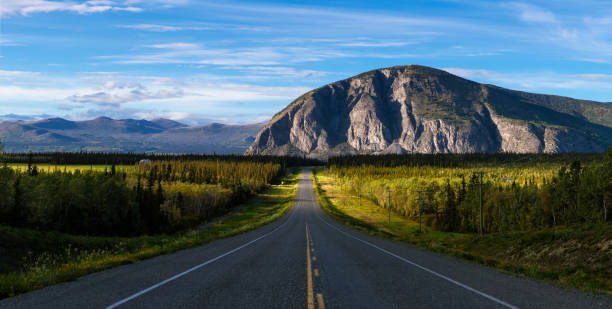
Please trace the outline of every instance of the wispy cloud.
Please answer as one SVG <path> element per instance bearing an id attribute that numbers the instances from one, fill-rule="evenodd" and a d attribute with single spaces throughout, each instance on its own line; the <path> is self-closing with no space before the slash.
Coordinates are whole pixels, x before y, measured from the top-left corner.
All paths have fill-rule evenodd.
<path id="1" fill-rule="evenodd" d="M 565 74 L 550 72 L 534 72 L 512 73 L 504 73 L 491 70 L 481 69 L 447 68 L 443 68 L 443 70 L 462 77 L 475 80 L 480 82 L 491 83 L 508 88 L 529 91 L 541 91 L 580 90 L 601 91 L 605 92 L 612 91 L 612 74 L 596 74 L 592 73 L 576 74 Z"/>
<path id="2" fill-rule="evenodd" d="M 288 67 L 276 66 L 231 66 L 227 67 L 222 67 L 222 69 L 236 70 L 242 72 L 247 72 L 256 74 L 282 76 L 299 77 L 303 78 L 316 77 L 320 77 L 324 76 L 328 74 L 328 72 L 319 71 L 315 70 L 301 69 Z"/>
<path id="3" fill-rule="evenodd" d="M 41 0 L 3 0 L 2 5 L 0 5 L 0 16 L 24 15 L 28 15 L 36 13 L 48 13 L 58 11 L 74 12 L 80 14 L 100 13 L 110 11 L 118 11 L 141 12 L 143 8 L 118 3 L 115 1 L 103 1 L 97 0 L 81 2 L 65 1 L 66 2 Z"/>
<path id="4" fill-rule="evenodd" d="M 291 19 L 300 19 L 314 21 L 318 22 L 327 21 L 336 25 L 336 27 L 341 27 L 348 24 L 353 28 L 357 25 L 367 25 L 370 27 L 378 28 L 382 26 L 391 24 L 398 28 L 408 26 L 412 26 L 422 28 L 428 27 L 429 28 L 441 26 L 465 26 L 467 23 L 441 18 L 425 18 L 417 16 L 403 16 L 399 14 L 375 12 L 356 11 L 348 9 L 341 10 L 308 6 L 272 5 L 239 3 L 225 3 L 207 3 L 206 6 L 237 12 L 249 12 L 258 14 L 252 17 L 264 19 L 270 16 L 286 16 Z M 367 30 L 365 26 L 361 30 Z M 390 31 L 394 29 L 386 29 Z"/>
<path id="5" fill-rule="evenodd" d="M 70 96 L 74 93 L 74 89 L 57 88 L 46 86 L 34 86 L 32 87 L 20 85 L 0 85 L 0 96 L 2 102 L 12 102 L 13 106 L 17 102 L 53 102 L 64 101 L 66 97 Z"/>
<path id="6" fill-rule="evenodd" d="M 591 73 L 593 74 L 576 74 L 568 75 L 568 76 L 577 78 L 578 79 L 582 80 L 601 81 L 612 81 L 612 74 L 595 74 Z"/>
<path id="7" fill-rule="evenodd" d="M 505 77 L 505 75 L 501 73 L 490 70 L 482 69 L 476 69 L 454 68 L 440 68 L 443 70 L 455 75 L 470 79 L 471 78 L 480 78 L 493 79 Z"/>
<path id="8" fill-rule="evenodd" d="M 189 43 L 180 42 L 176 42 L 174 43 L 159 44 L 147 45 L 147 47 L 159 49 L 184 50 L 195 50 L 200 49 L 200 45 L 199 44 Z"/>
<path id="9" fill-rule="evenodd" d="M 3 36 L 4 37 L 0 37 L 0 46 L 4 47 L 5 46 L 20 46 L 22 45 L 14 41 Z M 0 17 L 2 16 L 0 10 Z M 0 9 L 1 11 L 1 7 Z"/>
<path id="10" fill-rule="evenodd" d="M 144 31 L 159 32 L 193 31 L 235 31 L 258 32 L 271 32 L 276 31 L 271 27 L 230 24 L 212 23 L 196 23 L 194 24 L 180 24 L 174 25 L 152 24 L 136 24 L 118 25 L 115 27 L 123 28 L 140 30 Z"/>
<path id="11" fill-rule="evenodd" d="M 402 47 L 404 46 L 416 44 L 416 42 L 345 42 L 347 43 L 342 43 L 338 44 L 339 46 L 352 47 Z"/>
<path id="12" fill-rule="evenodd" d="M 526 3 L 514 2 L 512 3 L 503 3 L 502 6 L 516 11 L 520 19 L 525 22 L 536 23 L 558 23 L 558 19 L 554 13 L 550 11 L 534 5 Z"/>
<path id="13" fill-rule="evenodd" d="M 366 50 L 346 50 L 325 46 L 280 46 L 260 47 L 238 48 L 234 47 L 220 48 L 207 47 L 196 43 L 175 42 L 155 44 L 144 46 L 154 50 L 142 53 L 122 55 L 96 56 L 96 59 L 109 60 L 115 63 L 124 64 L 193 64 L 236 67 L 253 66 L 278 66 L 282 65 L 324 61 L 331 59 L 356 58 L 365 58 L 398 59 L 413 58 L 417 56 L 431 57 L 436 54 L 422 55 L 400 52 L 370 52 Z M 377 46 L 382 47 L 403 46 L 405 43 L 355 43 L 351 46 L 367 45 L 373 47 Z"/>
<path id="14" fill-rule="evenodd" d="M 525 40 L 538 44 L 544 43 L 549 44 L 551 43 L 564 48 L 579 52 L 583 54 L 578 56 L 579 60 L 588 62 L 607 63 L 612 55 L 612 18 L 607 16 L 603 17 L 596 17 L 592 15 L 586 15 L 582 16 L 575 14 L 568 15 L 566 11 L 562 11 L 566 14 L 559 13 L 531 4 L 519 2 L 513 2 L 509 3 L 503 3 L 500 7 L 510 9 L 518 19 L 528 24 L 535 24 L 536 26 L 526 28 L 518 35 Z M 599 14 L 606 15 L 606 10 L 603 8 Z"/>
<path id="15" fill-rule="evenodd" d="M 319 58 L 326 56 L 321 53 L 313 54 L 299 54 L 289 49 L 277 49 L 265 47 L 243 48 L 206 48 L 194 43 L 175 42 L 177 43 L 168 43 L 148 45 L 149 48 L 163 50 L 134 55 L 122 55 L 106 56 L 96 57 L 99 59 L 109 59 L 116 63 L 131 64 L 155 64 L 168 63 L 203 64 L 227 66 L 241 65 L 277 65 L 284 62 L 295 61 L 311 61 L 315 57 Z"/>
<path id="16" fill-rule="evenodd" d="M 0 79 L 11 79 L 27 77 L 33 77 L 41 74 L 38 72 L 20 71 L 0 70 Z"/>
<path id="17" fill-rule="evenodd" d="M 157 32 L 163 32 L 180 31 L 185 29 L 184 27 L 172 26 L 165 25 L 149 24 L 136 24 L 132 25 L 119 25 L 116 27 L 123 28 L 134 29 L 150 31 Z"/>

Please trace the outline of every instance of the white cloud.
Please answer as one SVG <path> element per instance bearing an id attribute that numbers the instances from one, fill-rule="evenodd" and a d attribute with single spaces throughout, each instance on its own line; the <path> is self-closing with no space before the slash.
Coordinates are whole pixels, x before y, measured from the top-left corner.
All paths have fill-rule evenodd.
<path id="1" fill-rule="evenodd" d="M 19 44 L 10 39 L 9 39 L 5 37 L 0 37 L 0 46 L 4 47 L 5 46 L 19 46 L 22 44 Z M 1 13 L 1 7 L 0 10 L 0 17 L 2 16 Z M 3 36 L 5 35 L 3 34 L 2 34 Z"/>
<path id="2" fill-rule="evenodd" d="M 146 88 L 141 84 L 137 82 L 115 81 L 117 80 L 108 80 L 103 83 L 103 87 L 106 89 L 121 89 L 130 88 L 142 90 Z"/>
<path id="3" fill-rule="evenodd" d="M 466 78 L 482 78 L 491 79 L 500 78 L 504 76 L 503 74 L 494 71 L 482 69 L 475 69 L 453 68 L 441 68 L 441 69 L 450 73 L 456 75 Z"/>
<path id="4" fill-rule="evenodd" d="M 594 74 L 590 73 L 580 74 L 566 74 L 547 72 L 503 73 L 491 70 L 479 69 L 445 68 L 444 70 L 456 75 L 481 82 L 490 83 L 509 88 L 527 91 L 534 91 L 539 92 L 552 90 L 556 92 L 570 90 L 576 90 L 583 91 L 588 90 L 605 92 L 612 91 L 612 74 Z"/>
<path id="5" fill-rule="evenodd" d="M 201 101 L 218 102 L 240 102 L 238 101 L 246 102 L 284 99 L 289 101 L 310 90 L 310 87 L 293 87 L 271 86 L 264 86 L 241 84 L 222 83 L 224 84 L 193 84 L 189 85 L 194 92 L 202 96 Z"/>
<path id="6" fill-rule="evenodd" d="M 513 2 L 511 3 L 503 3 L 501 7 L 510 10 L 519 19 L 530 25 L 525 28 L 517 28 L 516 35 L 524 41 L 536 44 L 553 44 L 579 53 L 576 57 L 583 61 L 599 63 L 609 63 L 611 59 L 607 59 L 612 55 L 612 18 L 608 17 L 610 12 L 602 3 L 597 3 L 581 4 L 585 7 L 592 7 L 595 11 L 586 16 L 580 16 L 579 11 L 568 15 L 567 10 L 556 13 L 551 11 L 531 4 Z M 569 5 L 565 4 L 566 9 L 572 9 Z M 605 17 L 596 17 L 596 13 Z"/>
<path id="7" fill-rule="evenodd" d="M 155 32 L 165 32 L 188 31 L 200 31 L 217 30 L 240 31 L 247 31 L 268 32 L 272 30 L 267 27 L 257 27 L 245 26 L 226 24 L 204 23 L 199 23 L 195 25 L 173 25 L 151 24 L 138 24 L 122 25 L 118 25 L 115 27 L 123 28 L 132 29 Z"/>
<path id="8" fill-rule="evenodd" d="M 574 77 L 578 79 L 584 80 L 599 81 L 612 81 L 612 74 L 573 74 L 575 75 L 570 75 L 568 76 Z"/>
<path id="9" fill-rule="evenodd" d="M 341 10 L 326 8 L 320 8 L 309 6 L 289 6 L 257 4 L 245 4 L 211 3 L 204 4 L 214 8 L 228 10 L 232 12 L 247 12 L 256 13 L 250 17 L 256 18 L 265 19 L 271 16 L 277 18 L 285 16 L 293 20 L 300 19 L 303 21 L 318 22 L 329 22 L 338 27 L 348 26 L 354 28 L 356 24 L 361 25 L 366 25 L 370 29 L 386 28 L 387 31 L 413 26 L 414 27 L 426 27 L 428 28 L 441 26 L 448 27 L 458 27 L 467 26 L 463 22 L 441 18 L 409 17 L 403 16 L 399 14 L 363 12 L 361 11 Z M 395 28 L 389 28 L 390 25 Z"/>
<path id="10" fill-rule="evenodd" d="M 265 75 L 286 76 L 302 78 L 319 77 L 324 76 L 328 74 L 327 72 L 312 70 L 292 68 L 290 67 L 268 66 L 230 66 L 221 68 L 228 69 L 257 74 Z"/>
<path id="11" fill-rule="evenodd" d="M 13 85 L 0 85 L 0 102 L 37 102 L 64 101 L 66 97 L 72 95 L 75 91 L 72 89 L 56 88 L 39 86 L 35 87 L 29 87 Z"/>
<path id="12" fill-rule="evenodd" d="M 200 44 L 188 43 L 180 42 L 177 42 L 173 43 L 159 44 L 147 45 L 146 47 L 154 48 L 159 49 L 183 50 L 195 50 L 200 48 Z"/>
<path id="13" fill-rule="evenodd" d="M 361 53 L 352 53 L 321 47 L 277 47 L 217 48 L 207 47 L 195 43 L 176 42 L 145 45 L 152 50 L 138 54 L 124 55 L 97 56 L 96 59 L 110 60 L 115 63 L 126 64 L 192 64 L 226 66 L 277 66 L 283 64 L 311 62 L 337 58 L 359 57 L 365 55 Z M 379 54 L 383 57 L 398 56 L 391 54 Z"/>
<path id="14" fill-rule="evenodd" d="M 142 11 L 142 8 L 117 4 L 117 1 L 101 1 L 97 0 L 81 2 L 67 1 L 62 2 L 58 1 L 38 0 L 3 0 L 2 5 L 0 5 L 0 16 L 25 15 L 23 16 L 36 13 L 47 13 L 59 11 L 74 12 L 80 14 L 100 13 L 110 11 L 121 11 L 138 12 Z"/>
<path id="15" fill-rule="evenodd" d="M 24 77 L 31 77 L 41 74 L 38 72 L 20 71 L 16 71 L 0 70 L 0 78 L 8 78 L 10 79 Z"/>
<path id="16" fill-rule="evenodd" d="M 151 91 L 138 83 L 119 83 L 112 81 L 108 81 L 105 85 L 106 90 L 85 94 L 75 94 L 66 98 L 69 100 L 78 103 L 90 103 L 102 106 L 118 106 L 123 103 L 130 102 L 135 102 L 149 100 L 155 100 L 182 97 L 184 94 L 181 89 L 162 89 L 155 91 Z"/>
<path id="17" fill-rule="evenodd" d="M 345 43 L 341 43 L 337 45 L 339 46 L 350 47 L 401 47 L 413 44 L 415 44 L 416 43 L 408 42 L 349 42 Z"/>
<path id="18" fill-rule="evenodd" d="M 535 23 L 557 23 L 558 21 L 556 15 L 551 12 L 551 11 L 543 9 L 534 5 L 523 3 L 511 3 L 505 5 L 518 11 L 519 17 L 522 21 L 526 22 Z"/>
<path id="19" fill-rule="evenodd" d="M 222 49 L 210 48 L 200 48 L 198 44 L 184 43 L 151 44 L 147 47 L 164 50 L 150 53 L 133 55 L 122 55 L 106 56 L 96 57 L 99 59 L 109 59 L 116 63 L 129 64 L 165 64 L 172 63 L 222 65 L 226 66 L 239 65 L 276 65 L 280 63 L 289 61 L 287 56 L 274 49 L 265 47 L 255 48 Z M 312 55 L 307 56 L 312 58 Z"/>
<path id="20" fill-rule="evenodd" d="M 171 26 L 164 25 L 150 24 L 137 24 L 133 25 L 120 25 L 116 27 L 133 29 L 150 31 L 157 32 L 167 32 L 184 30 L 184 28 L 183 27 Z"/>

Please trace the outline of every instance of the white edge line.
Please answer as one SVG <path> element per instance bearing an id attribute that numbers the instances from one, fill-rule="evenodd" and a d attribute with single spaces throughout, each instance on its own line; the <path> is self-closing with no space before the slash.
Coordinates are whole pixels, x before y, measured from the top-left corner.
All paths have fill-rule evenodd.
<path id="1" fill-rule="evenodd" d="M 270 235 L 278 230 L 286 224 L 294 215 L 296 211 L 292 211 L 291 215 L 287 219 L 287 220 L 273 230 L 240 246 L 218 256 L 184 271 L 158 283 L 140 291 L 109 306 L 105 309 L 112 309 L 117 307 L 152 290 L 166 284 L 187 274 L 200 268 L 216 261 L 239 250 L 248 246 L 254 243 L 259 240 L 264 238 Z"/>
<path id="2" fill-rule="evenodd" d="M 519 308 L 501 300 L 471 287 L 448 277 L 444 275 L 420 265 L 387 250 L 379 247 L 369 242 L 356 237 L 349 234 L 332 225 L 325 220 L 319 215 L 317 215 L 321 221 L 345 235 L 361 242 L 379 250 L 400 260 L 418 268 L 448 281 L 479 295 L 489 299 L 508 308 L 515 309 L 519 309 Z"/>

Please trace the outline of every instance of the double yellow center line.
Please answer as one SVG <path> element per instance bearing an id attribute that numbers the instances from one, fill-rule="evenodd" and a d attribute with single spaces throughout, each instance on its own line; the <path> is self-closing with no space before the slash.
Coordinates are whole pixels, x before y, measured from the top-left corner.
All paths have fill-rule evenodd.
<path id="1" fill-rule="evenodd" d="M 311 243 L 310 234 L 307 222 L 306 224 L 306 248 L 307 270 L 307 305 L 308 309 L 314 309 L 314 296 L 313 285 L 312 273 L 311 250 L 310 245 Z M 317 304 L 319 309 L 324 309 L 325 307 L 322 293 L 317 293 Z M 319 273 L 317 269 L 315 269 L 315 276 Z M 316 257 L 312 257 L 313 261 Z"/>

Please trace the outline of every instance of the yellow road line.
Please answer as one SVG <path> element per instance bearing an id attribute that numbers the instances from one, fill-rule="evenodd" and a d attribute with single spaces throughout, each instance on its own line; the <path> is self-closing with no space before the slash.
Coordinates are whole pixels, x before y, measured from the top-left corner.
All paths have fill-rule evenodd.
<path id="1" fill-rule="evenodd" d="M 312 270 L 310 255 L 310 241 L 309 236 L 308 225 L 306 222 L 306 242 L 307 246 L 306 250 L 307 258 L 307 305 L 308 309 L 314 309 L 313 284 L 312 275 L 311 268 Z"/>
<path id="2" fill-rule="evenodd" d="M 318 308 L 321 309 L 325 309 L 325 303 L 324 305 L 323 295 L 321 293 L 317 293 L 317 298 Z"/>
<path id="3" fill-rule="evenodd" d="M 319 272 L 318 269 L 315 268 L 314 270 L 314 274 L 315 276 L 319 276 Z"/>

